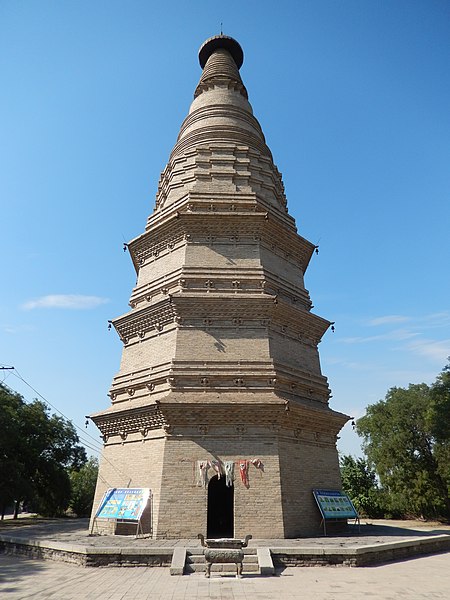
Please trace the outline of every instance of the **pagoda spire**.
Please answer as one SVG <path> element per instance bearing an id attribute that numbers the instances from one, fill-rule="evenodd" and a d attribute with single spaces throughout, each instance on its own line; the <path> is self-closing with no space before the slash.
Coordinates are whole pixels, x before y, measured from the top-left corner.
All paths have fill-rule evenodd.
<path id="1" fill-rule="evenodd" d="M 199 59 L 200 65 L 204 70 L 194 94 L 194 99 L 206 90 L 227 86 L 231 90 L 236 90 L 248 100 L 248 95 L 239 73 L 239 69 L 243 62 L 243 53 L 241 47 L 236 41 L 229 37 L 221 35 L 211 38 L 202 45 L 199 52 Z"/>
<path id="2" fill-rule="evenodd" d="M 221 34 L 207 39 L 201 46 L 199 50 L 199 60 L 201 68 L 204 68 L 208 59 L 217 49 L 226 49 L 232 57 L 236 65 L 237 69 L 240 69 L 243 63 L 244 57 L 243 51 L 239 43 L 234 39 L 221 33 Z"/>
<path id="3" fill-rule="evenodd" d="M 273 211 L 284 221 L 294 227 L 294 220 L 287 214 L 286 199 L 281 175 L 274 163 L 271 152 L 266 143 L 262 129 L 253 112 L 245 86 L 238 71 L 243 62 L 243 52 L 237 41 L 227 36 L 220 35 L 211 38 L 202 45 L 199 52 L 199 61 L 203 71 L 194 93 L 194 98 L 187 116 L 181 126 L 177 140 L 165 169 L 161 175 L 156 200 L 156 210 L 180 210 L 180 201 L 191 202 L 193 194 L 206 194 L 212 200 L 211 191 L 232 194 L 237 203 L 244 195 L 247 201 L 252 195 L 262 211 Z"/>

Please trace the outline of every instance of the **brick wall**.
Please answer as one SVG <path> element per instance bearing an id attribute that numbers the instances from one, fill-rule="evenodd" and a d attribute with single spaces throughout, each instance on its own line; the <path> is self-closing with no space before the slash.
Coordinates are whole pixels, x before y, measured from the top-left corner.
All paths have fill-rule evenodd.
<path id="1" fill-rule="evenodd" d="M 326 444 L 318 440 L 297 440 L 292 438 L 282 437 L 279 442 L 281 483 L 285 537 L 299 537 L 319 534 L 321 518 L 319 510 L 313 497 L 312 490 L 316 488 L 341 489 L 341 482 L 337 454 L 334 444 Z"/>

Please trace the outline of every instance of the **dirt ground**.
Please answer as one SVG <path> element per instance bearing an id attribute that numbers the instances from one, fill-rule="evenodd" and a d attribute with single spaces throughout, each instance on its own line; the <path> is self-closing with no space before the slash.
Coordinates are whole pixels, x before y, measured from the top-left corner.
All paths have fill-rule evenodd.
<path id="1" fill-rule="evenodd" d="M 441 529 L 450 530 L 450 523 L 448 523 L 437 521 L 420 520 L 412 519 L 397 520 L 383 519 L 371 519 L 361 518 L 361 524 L 376 525 L 382 525 L 399 528 L 414 529 Z"/>

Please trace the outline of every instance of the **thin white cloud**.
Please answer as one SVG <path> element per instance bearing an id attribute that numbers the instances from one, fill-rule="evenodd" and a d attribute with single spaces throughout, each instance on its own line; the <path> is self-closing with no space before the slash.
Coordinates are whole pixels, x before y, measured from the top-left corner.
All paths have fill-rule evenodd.
<path id="1" fill-rule="evenodd" d="M 424 316 L 419 322 L 420 324 L 424 324 L 426 328 L 436 328 L 436 327 L 440 328 L 445 327 L 450 325 L 450 311 L 441 311 L 443 312 L 429 314 Z"/>
<path id="2" fill-rule="evenodd" d="M 437 375 L 435 369 L 427 370 L 430 366 L 423 364 L 423 369 L 403 369 L 397 368 L 393 369 L 381 359 L 374 362 L 360 362 L 352 361 L 341 358 L 332 357 L 327 359 L 325 363 L 328 371 L 332 372 L 332 367 L 339 367 L 340 374 L 346 370 L 353 371 L 357 377 L 359 372 L 369 374 L 376 372 L 378 382 L 386 382 L 385 388 L 400 382 L 400 385 L 405 385 L 409 382 L 433 381 Z M 420 350 L 424 353 L 428 351 L 431 355 L 429 345 L 434 343 L 427 340 L 425 343 L 420 345 Z M 406 346 L 397 350 L 399 352 L 412 351 L 416 350 L 417 355 L 419 348 L 409 348 L 407 344 Z M 333 383 L 333 378 L 337 378 L 336 374 L 330 376 L 332 385 Z M 368 390 L 366 396 L 370 399 L 372 392 Z M 379 392 L 375 392 L 375 397 L 378 393 Z M 440 354 L 437 358 L 441 358 Z M 450 354 L 450 347 L 448 351 Z"/>
<path id="3" fill-rule="evenodd" d="M 433 340 L 422 339 L 409 343 L 406 348 L 415 354 L 440 362 L 443 367 L 450 355 L 450 340 L 443 340 L 439 341 Z"/>
<path id="4" fill-rule="evenodd" d="M 54 308 L 60 309 L 81 310 L 93 309 L 108 302 L 108 299 L 96 296 L 92 296 L 72 294 L 56 294 L 54 295 L 48 295 L 28 301 L 21 306 L 25 310 L 29 310 L 45 308 L 53 309 Z"/>
<path id="5" fill-rule="evenodd" d="M 372 362 L 354 361 L 350 360 L 340 357 L 328 357 L 326 360 L 326 364 L 329 366 L 337 366 L 346 369 L 358 371 L 370 371 L 376 368 Z"/>
<path id="6" fill-rule="evenodd" d="M 386 315 L 372 318 L 364 323 L 365 327 L 380 327 L 385 326 L 385 330 L 381 333 L 374 335 L 363 335 L 339 338 L 339 341 L 345 344 L 363 344 L 375 342 L 391 341 L 404 342 L 420 336 L 432 335 L 431 331 L 435 329 L 443 329 L 450 326 L 450 311 L 439 311 L 441 312 L 432 313 L 414 317 L 403 315 Z M 407 346 L 406 349 L 418 348 L 415 353 L 430 356 L 434 352 L 437 356 L 440 352 L 440 342 L 434 342 L 431 339 L 430 342 L 418 343 L 415 345 Z M 390 327 L 400 323 L 406 323 L 405 327 L 399 327 L 391 329 Z M 435 343 L 435 350 L 430 345 L 430 350 L 425 350 L 429 345 Z"/>
<path id="7" fill-rule="evenodd" d="M 431 328 L 442 327 L 450 325 L 450 311 L 443 310 L 439 312 L 421 315 L 422 316 L 392 315 L 386 315 L 370 319 L 365 322 L 365 326 L 373 326 L 394 325 L 398 323 L 408 323 L 410 327 Z"/>
<path id="8" fill-rule="evenodd" d="M 400 315 L 386 315 L 369 320 L 368 325 L 371 326 L 376 326 L 388 324 L 392 324 L 404 322 L 407 322 L 411 320 L 411 318 L 406 316 Z"/>
<path id="9" fill-rule="evenodd" d="M 14 335 L 34 331 L 34 327 L 30 325 L 21 325 L 17 326 L 11 325 L 1 325 L 0 327 L 0 331 L 10 335 Z"/>
<path id="10" fill-rule="evenodd" d="M 421 334 L 405 329 L 397 329 L 392 331 L 382 334 L 371 336 L 350 337 L 346 338 L 340 338 L 340 342 L 341 341 L 347 344 L 353 344 L 366 343 L 376 341 L 401 341 L 416 337 Z"/>

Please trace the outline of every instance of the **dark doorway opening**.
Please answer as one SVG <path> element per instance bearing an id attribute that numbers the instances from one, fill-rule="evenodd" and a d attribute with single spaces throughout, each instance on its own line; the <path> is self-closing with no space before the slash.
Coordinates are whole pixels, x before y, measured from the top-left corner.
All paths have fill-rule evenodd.
<path id="1" fill-rule="evenodd" d="M 207 538 L 232 538 L 234 534 L 234 486 L 227 487 L 223 475 L 219 480 L 217 475 L 211 478 L 208 487 L 207 527 Z"/>

